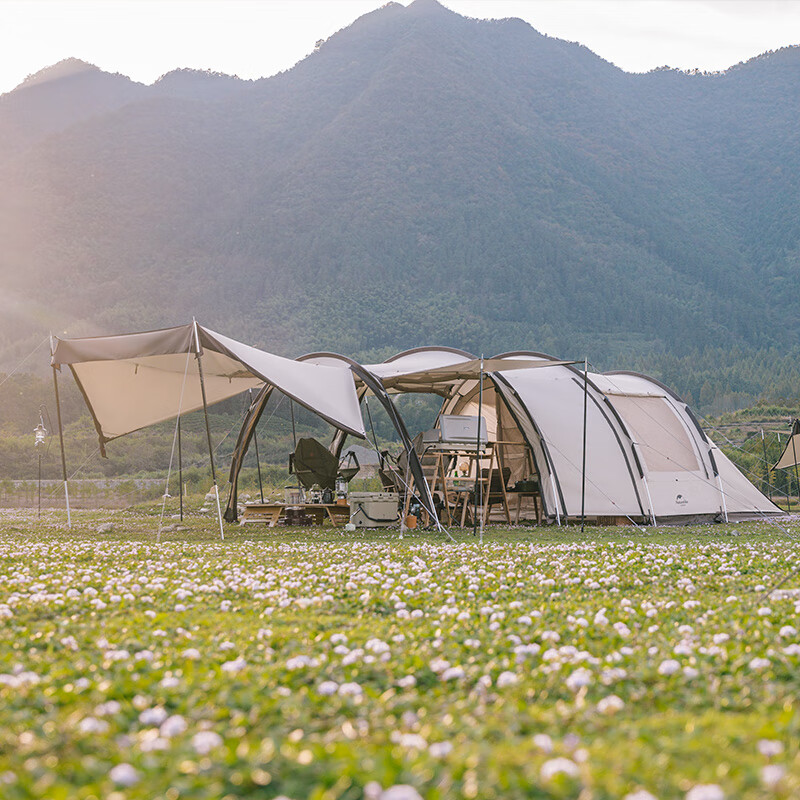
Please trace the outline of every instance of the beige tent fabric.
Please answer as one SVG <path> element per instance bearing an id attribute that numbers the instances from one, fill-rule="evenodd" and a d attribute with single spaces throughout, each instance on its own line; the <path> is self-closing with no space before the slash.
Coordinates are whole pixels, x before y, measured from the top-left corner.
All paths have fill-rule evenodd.
<path id="1" fill-rule="evenodd" d="M 793 424 L 791 434 L 783 451 L 778 461 L 772 469 L 786 469 L 800 464 L 800 421 L 795 420 Z"/>
<path id="2" fill-rule="evenodd" d="M 362 438 L 365 434 L 352 373 L 345 369 L 300 362 L 272 355 L 194 324 L 159 331 L 82 339 L 56 339 L 52 360 L 53 366 L 69 365 L 92 413 L 102 443 L 142 428 L 202 408 L 198 354 L 201 358 L 208 405 L 213 404 L 268 382 L 336 426 Z"/>

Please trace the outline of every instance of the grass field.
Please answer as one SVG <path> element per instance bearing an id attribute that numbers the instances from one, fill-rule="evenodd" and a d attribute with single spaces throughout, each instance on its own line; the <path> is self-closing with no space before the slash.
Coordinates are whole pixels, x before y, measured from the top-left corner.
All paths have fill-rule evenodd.
<path id="1" fill-rule="evenodd" d="M 492 529 L 481 546 L 471 535 L 455 533 L 456 544 L 434 534 L 342 533 L 326 528 L 273 533 L 259 526 L 229 528 L 221 543 L 209 518 L 196 517 L 155 544 L 156 518 L 147 514 L 78 512 L 70 533 L 60 513 L 3 512 L 0 523 L 0 797 L 99 800 L 257 797 L 302 800 L 448 798 L 698 799 L 800 797 L 800 580 L 792 576 L 777 592 L 768 591 L 797 566 L 799 526 L 777 527 L 764 523 L 682 529 Z M 112 533 L 96 533 L 107 519 L 116 525 Z"/>

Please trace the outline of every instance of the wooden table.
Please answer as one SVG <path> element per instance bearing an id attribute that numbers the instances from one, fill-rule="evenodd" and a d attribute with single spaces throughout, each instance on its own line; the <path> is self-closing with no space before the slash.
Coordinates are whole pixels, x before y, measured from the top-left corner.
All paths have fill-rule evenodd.
<path id="1" fill-rule="evenodd" d="M 240 523 L 241 525 L 257 523 L 266 523 L 270 527 L 275 527 L 288 508 L 298 508 L 313 518 L 316 525 L 322 525 L 326 516 L 336 528 L 341 523 L 347 523 L 350 519 L 350 510 L 349 505 L 335 504 L 309 503 L 287 505 L 283 503 L 267 503 L 255 502 L 245 504 Z"/>

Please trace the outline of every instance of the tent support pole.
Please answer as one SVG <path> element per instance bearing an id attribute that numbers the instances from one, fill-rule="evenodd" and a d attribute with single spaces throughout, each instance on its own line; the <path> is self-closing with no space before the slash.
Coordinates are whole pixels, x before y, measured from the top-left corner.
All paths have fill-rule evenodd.
<path id="1" fill-rule="evenodd" d="M 182 475 L 182 456 L 181 433 L 181 418 L 179 414 L 177 424 L 178 451 L 179 463 L 179 487 L 180 509 L 180 521 L 184 520 L 183 484 Z"/>
<path id="2" fill-rule="evenodd" d="M 261 502 L 264 503 L 264 499 L 262 477 L 260 466 L 260 461 L 258 447 L 256 426 L 254 423 L 253 430 L 253 439 L 255 450 L 255 454 L 257 465 L 257 470 Z M 251 406 L 252 404 L 252 389 L 249 390 L 249 395 L 251 399 Z"/>
<path id="3" fill-rule="evenodd" d="M 585 357 L 584 366 L 584 391 L 583 414 L 582 456 L 582 472 L 581 495 L 581 534 L 585 529 L 585 501 L 586 479 L 586 461 L 587 439 L 587 420 L 588 398 L 588 359 Z"/>
<path id="4" fill-rule="evenodd" d="M 204 375 L 202 367 L 202 355 L 199 344 L 199 336 L 197 333 L 196 321 L 195 324 L 195 332 L 197 339 L 197 347 L 198 351 L 196 355 L 197 360 L 204 414 L 211 469 L 216 503 L 217 509 L 221 540 L 224 540 L 224 534 L 221 509 L 214 460 L 213 451 L 207 407 L 207 400 L 205 386 Z"/>
<path id="5" fill-rule="evenodd" d="M 717 471 L 717 481 L 718 487 L 720 494 L 721 499 L 723 516 L 725 523 L 728 523 L 729 521 L 726 501 L 721 479 L 721 475 Z"/>
<path id="6" fill-rule="evenodd" d="M 551 470 L 550 475 L 551 485 L 551 489 L 553 493 L 555 510 L 556 512 L 556 519 L 558 527 L 561 527 L 561 518 L 558 499 L 555 482 L 554 474 L 552 471 L 552 465 L 550 465 Z"/>
<path id="7" fill-rule="evenodd" d="M 478 517 L 478 508 L 481 512 L 480 527 L 480 543 L 483 544 L 483 528 L 484 530 L 482 488 L 480 462 L 481 442 L 481 424 L 483 397 L 483 380 L 484 376 L 483 369 L 484 358 L 482 353 L 479 377 L 479 395 L 476 446 L 475 468 L 476 472 L 475 477 L 475 484 L 473 492 L 474 503 L 473 516 L 473 535 L 477 535 Z M 444 487 L 445 493 L 445 502 L 447 502 L 446 497 L 446 487 Z"/>
<path id="8" fill-rule="evenodd" d="M 770 501 L 772 500 L 772 489 L 770 475 L 769 462 L 767 458 L 767 453 L 763 428 L 760 429 L 762 445 L 763 457 L 766 473 L 767 490 Z"/>
<path id="9" fill-rule="evenodd" d="M 68 528 L 71 529 L 71 513 L 68 489 L 68 482 L 66 464 L 62 419 L 56 367 L 53 364 L 53 377 L 59 435 L 63 479 L 65 494 L 65 499 L 68 523 Z"/>
<path id="10" fill-rule="evenodd" d="M 297 448 L 297 443 L 296 430 L 294 410 L 294 402 L 290 397 L 290 410 L 292 427 L 293 441 L 293 445 L 295 451 Z"/>
<path id="11" fill-rule="evenodd" d="M 795 443 L 794 431 L 793 429 L 791 439 L 793 452 L 794 466 L 795 476 L 798 487 L 798 493 L 800 497 L 800 479 L 798 476 L 798 470 L 796 450 Z"/>

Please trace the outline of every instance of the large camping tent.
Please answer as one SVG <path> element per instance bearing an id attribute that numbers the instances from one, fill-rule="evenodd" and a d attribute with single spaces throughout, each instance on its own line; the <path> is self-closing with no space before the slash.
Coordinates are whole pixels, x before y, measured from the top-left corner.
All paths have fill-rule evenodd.
<path id="1" fill-rule="evenodd" d="M 689 408 L 672 391 L 649 377 L 631 373 L 585 374 L 570 363 L 541 354 L 525 352 L 508 353 L 483 361 L 480 375 L 476 370 L 477 359 L 465 352 L 446 348 L 420 348 L 399 354 L 381 364 L 361 365 L 336 354 L 316 354 L 304 358 L 353 372 L 361 399 L 369 392 L 377 396 L 397 428 L 420 496 L 428 497 L 428 489 L 409 433 L 390 396 L 402 392 L 436 393 L 443 398 L 440 414 L 477 415 L 481 382 L 483 386 L 481 415 L 487 420 L 490 441 L 504 443 L 499 448 L 511 484 L 536 479 L 545 516 L 553 522 L 582 515 L 658 522 L 741 518 L 781 512 L 749 482 L 705 434 Z M 242 460 L 266 399 L 262 394 L 251 407 L 234 454 L 231 471 L 231 486 L 226 519 L 237 519 L 235 483 Z M 329 448 L 339 455 L 345 436 L 338 432 Z M 584 443 L 584 402 L 586 406 L 585 448 Z"/>

